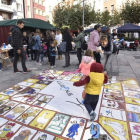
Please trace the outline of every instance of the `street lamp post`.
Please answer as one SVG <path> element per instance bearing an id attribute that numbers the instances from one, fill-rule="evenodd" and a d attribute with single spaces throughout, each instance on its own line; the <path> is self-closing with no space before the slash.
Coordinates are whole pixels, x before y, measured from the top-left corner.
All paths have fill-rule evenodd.
<path id="1" fill-rule="evenodd" d="M 83 0 L 83 28 L 84 26 L 84 21 L 85 9 L 85 0 Z"/>

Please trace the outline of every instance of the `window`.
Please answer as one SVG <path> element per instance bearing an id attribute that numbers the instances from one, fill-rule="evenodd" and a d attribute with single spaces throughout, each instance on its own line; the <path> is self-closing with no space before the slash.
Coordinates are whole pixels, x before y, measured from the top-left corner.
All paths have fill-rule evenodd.
<path id="1" fill-rule="evenodd" d="M 7 0 L 2 0 L 1 3 L 7 5 Z"/>
<path id="2" fill-rule="evenodd" d="M 49 10 L 51 13 L 51 6 L 49 6 Z"/>
<path id="3" fill-rule="evenodd" d="M 36 9 L 36 14 L 38 14 L 38 9 Z"/>
<path id="4" fill-rule="evenodd" d="M 42 2 L 41 2 L 43 6 L 44 4 L 43 0 Z"/>
<path id="5" fill-rule="evenodd" d="M 105 7 L 105 11 L 107 11 L 107 7 Z"/>
<path id="6" fill-rule="evenodd" d="M 111 5 L 111 13 L 115 12 L 114 11 L 114 5 Z"/>
<path id="7" fill-rule="evenodd" d="M 36 8 L 34 8 L 34 12 L 36 15 Z"/>
<path id="8" fill-rule="evenodd" d="M 3 20 L 8 20 L 9 18 L 8 14 L 4 13 L 2 13 Z"/>
<path id="9" fill-rule="evenodd" d="M 39 9 L 38 12 L 39 16 L 41 13 L 41 11 Z"/>
<path id="10" fill-rule="evenodd" d="M 30 11 L 30 6 L 27 6 L 27 10 Z"/>
<path id="11" fill-rule="evenodd" d="M 20 12 L 22 11 L 22 5 L 19 3 L 17 3 L 17 11 L 21 11 Z"/>

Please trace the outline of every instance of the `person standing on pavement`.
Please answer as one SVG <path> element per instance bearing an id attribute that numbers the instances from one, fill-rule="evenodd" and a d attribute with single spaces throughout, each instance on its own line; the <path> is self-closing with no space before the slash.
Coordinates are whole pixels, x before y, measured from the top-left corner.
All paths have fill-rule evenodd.
<path id="1" fill-rule="evenodd" d="M 82 27 L 78 27 L 78 36 L 74 38 L 73 39 L 76 45 L 77 51 L 77 55 L 79 63 L 79 65 L 80 65 L 82 58 L 82 44 L 84 41 L 84 36 L 83 27 L 81 26 Z"/>
<path id="2" fill-rule="evenodd" d="M 23 47 L 23 41 L 21 29 L 24 28 L 24 22 L 21 20 L 20 19 L 17 23 L 17 26 L 13 26 L 11 29 L 12 35 L 11 42 L 12 46 L 14 49 L 14 60 L 13 65 L 14 69 L 14 73 L 21 72 L 23 72 L 19 70 L 18 71 L 17 64 L 17 63 L 19 59 L 20 56 L 21 60 L 23 70 L 24 73 L 29 72 L 31 72 L 31 70 L 28 70 L 25 63 L 26 59 L 24 52 L 24 51 L 27 49 Z"/>
<path id="3" fill-rule="evenodd" d="M 90 33 L 90 36 L 88 45 L 88 49 L 92 50 L 94 54 L 94 58 L 95 57 L 97 63 L 101 63 L 100 58 L 101 60 L 100 51 L 98 48 L 100 43 L 100 38 L 99 34 L 101 31 L 101 26 L 97 24 L 97 25 L 94 26 L 94 31 Z"/>
<path id="4" fill-rule="evenodd" d="M 26 32 L 23 32 L 23 45 L 26 45 L 26 49 L 28 57 L 29 57 L 29 52 L 30 54 L 29 47 L 29 37 L 28 37 Z"/>
<path id="5" fill-rule="evenodd" d="M 70 34 L 69 28 L 67 26 L 64 30 L 63 39 L 64 42 L 66 42 L 66 46 L 65 57 L 65 65 L 62 67 L 69 67 L 70 65 L 70 56 L 69 51 L 73 50 L 72 49 L 72 45 L 71 41 L 72 43 L 72 38 Z"/>
<path id="6" fill-rule="evenodd" d="M 36 65 L 39 66 L 43 64 L 39 63 L 40 54 L 41 48 L 41 42 L 40 33 L 40 29 L 36 29 L 35 36 L 34 41 L 35 39 L 35 45 L 33 46 L 33 50 L 35 50 L 36 56 Z"/>
<path id="7" fill-rule="evenodd" d="M 59 47 L 61 42 L 62 42 L 62 35 L 60 30 L 57 30 L 55 38 L 57 42 L 57 46 L 58 54 L 58 60 L 62 60 L 62 52 L 59 51 Z"/>
<path id="8" fill-rule="evenodd" d="M 46 33 L 46 42 L 47 50 L 48 64 L 50 63 L 50 52 L 49 51 L 50 45 L 54 40 L 52 33 L 50 30 L 47 30 Z"/>

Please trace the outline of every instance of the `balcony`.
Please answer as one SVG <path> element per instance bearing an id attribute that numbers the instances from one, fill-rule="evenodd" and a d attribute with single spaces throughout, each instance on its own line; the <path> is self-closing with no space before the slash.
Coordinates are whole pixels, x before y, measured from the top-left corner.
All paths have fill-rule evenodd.
<path id="1" fill-rule="evenodd" d="M 12 5 L 1 4 L 0 2 L 0 11 L 9 12 L 9 13 L 13 13 L 15 11 L 12 9 Z"/>

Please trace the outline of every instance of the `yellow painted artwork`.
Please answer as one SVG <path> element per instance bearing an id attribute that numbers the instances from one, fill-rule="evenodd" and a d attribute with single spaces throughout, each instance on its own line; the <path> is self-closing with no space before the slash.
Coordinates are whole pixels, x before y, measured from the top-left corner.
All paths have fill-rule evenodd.
<path id="1" fill-rule="evenodd" d="M 133 88 L 140 88 L 138 84 L 135 80 L 131 79 L 132 80 L 124 81 L 123 80 L 122 84 L 124 87 Z"/>
<path id="2" fill-rule="evenodd" d="M 63 71 L 58 71 L 54 74 L 60 75 L 65 72 Z"/>
<path id="3" fill-rule="evenodd" d="M 103 86 L 106 88 L 113 90 L 122 90 L 121 83 L 114 83 L 112 84 Z"/>
<path id="4" fill-rule="evenodd" d="M 140 99 L 133 98 L 125 97 L 125 102 L 131 104 L 140 105 Z"/>
<path id="5" fill-rule="evenodd" d="M 45 129 L 44 128 L 49 122 L 55 114 L 55 112 L 54 111 L 44 110 L 30 123 L 30 126 L 41 129 Z"/>
<path id="6" fill-rule="evenodd" d="M 129 138 L 127 122 L 125 122 L 113 119 L 100 116 L 99 118 L 99 122 L 104 129 L 111 135 L 109 136 L 112 136 L 114 140 L 129 140 Z"/>
<path id="7" fill-rule="evenodd" d="M 35 84 L 29 87 L 39 89 L 41 89 L 41 90 L 45 88 L 47 85 L 41 84 Z"/>
<path id="8" fill-rule="evenodd" d="M 0 94 L 0 100 L 5 100 L 9 99 L 9 96 L 4 95 Z"/>
<path id="9" fill-rule="evenodd" d="M 64 140 L 64 139 L 56 137 L 55 140 Z"/>
<path id="10" fill-rule="evenodd" d="M 23 82 L 31 83 L 35 83 L 39 81 L 40 80 L 34 79 L 28 79 Z"/>
<path id="11" fill-rule="evenodd" d="M 71 80 L 72 82 L 76 82 L 80 80 L 81 78 L 81 76 L 74 76 Z"/>

